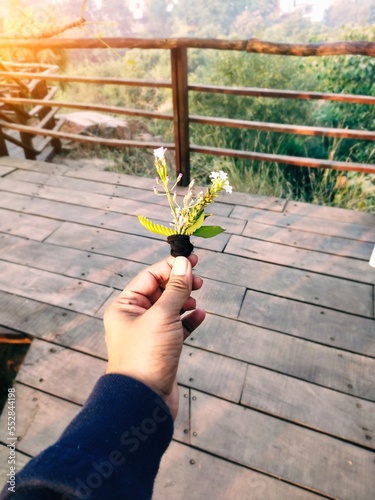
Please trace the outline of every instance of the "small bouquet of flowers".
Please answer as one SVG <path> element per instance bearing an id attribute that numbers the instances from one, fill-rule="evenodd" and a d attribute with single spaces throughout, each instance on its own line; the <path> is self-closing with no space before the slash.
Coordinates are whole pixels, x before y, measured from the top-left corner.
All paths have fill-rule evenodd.
<path id="1" fill-rule="evenodd" d="M 174 190 L 181 179 L 182 175 L 181 173 L 171 187 L 165 155 L 166 149 L 162 147 L 154 150 L 155 167 L 157 171 L 156 184 L 154 191 L 156 195 L 166 195 L 171 209 L 173 220 L 169 227 L 154 223 L 150 220 L 143 216 L 138 215 L 139 222 L 148 230 L 154 233 L 166 236 L 167 240 L 171 247 L 171 255 L 176 257 L 180 255 L 188 257 L 195 247 L 190 243 L 190 236 L 197 236 L 205 238 L 213 237 L 226 230 L 218 226 L 213 226 L 203 225 L 206 218 L 213 214 L 205 214 L 205 208 L 213 202 L 216 197 L 223 191 L 231 194 L 233 188 L 229 185 L 227 174 L 222 171 L 210 173 L 211 184 L 207 189 L 205 193 L 201 190 L 196 196 L 193 190 L 195 183 L 193 179 L 189 185 L 187 194 L 184 196 L 181 207 L 177 200 L 177 194 Z M 163 188 L 161 193 L 158 188 Z"/>

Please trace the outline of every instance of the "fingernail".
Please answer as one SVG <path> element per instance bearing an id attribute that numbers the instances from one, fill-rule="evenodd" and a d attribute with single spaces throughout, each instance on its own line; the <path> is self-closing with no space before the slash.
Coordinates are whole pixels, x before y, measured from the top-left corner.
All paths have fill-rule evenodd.
<path id="1" fill-rule="evenodd" d="M 180 276 L 186 275 L 187 271 L 187 266 L 188 262 L 186 258 L 184 257 L 176 257 L 172 267 L 173 275 Z"/>

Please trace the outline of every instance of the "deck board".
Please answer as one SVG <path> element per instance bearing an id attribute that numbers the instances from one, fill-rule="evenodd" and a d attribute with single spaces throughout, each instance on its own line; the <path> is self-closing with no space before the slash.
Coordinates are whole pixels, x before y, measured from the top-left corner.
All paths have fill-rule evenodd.
<path id="1" fill-rule="evenodd" d="M 203 278 L 204 287 L 193 294 L 199 305 L 208 311 L 205 322 L 184 344 L 178 376 L 180 388 L 180 408 L 172 444 L 163 459 L 155 488 L 154 499 L 266 500 L 313 499 L 370 500 L 375 488 L 375 373 L 374 270 L 368 264 L 375 240 L 375 215 L 235 192 L 215 202 L 212 220 L 228 230 L 212 240 L 193 239 L 199 259 L 196 272 Z M 0 326 L 28 335 L 33 341 L 15 383 L 17 399 L 18 462 L 20 467 L 46 446 L 54 442 L 85 401 L 99 376 L 105 371 L 107 354 L 103 334 L 102 316 L 106 306 L 138 271 L 168 255 L 168 248 L 161 236 L 148 234 L 136 219 L 137 212 L 164 223 L 170 219 L 166 199 L 153 196 L 151 179 L 4 157 L 0 161 Z M 0 420 L 0 458 L 8 456 L 4 438 L 5 415 Z"/>
<path id="2" fill-rule="evenodd" d="M 191 428 L 193 432 L 192 443 L 195 447 L 209 451 L 218 456 L 269 474 L 275 477 L 282 477 L 291 482 L 340 499 L 349 500 L 366 497 L 367 492 L 375 490 L 374 456 L 372 452 L 282 420 L 249 409 L 245 410 L 238 405 L 192 390 Z M 283 459 L 275 459 L 282 449 Z M 229 440 L 225 430 L 231 428 Z"/>

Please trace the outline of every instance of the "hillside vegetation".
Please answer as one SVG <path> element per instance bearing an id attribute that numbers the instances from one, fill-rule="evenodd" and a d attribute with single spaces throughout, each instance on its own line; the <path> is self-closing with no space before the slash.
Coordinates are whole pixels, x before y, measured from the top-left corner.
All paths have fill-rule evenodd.
<path id="1" fill-rule="evenodd" d="M 254 0 L 250 1 L 198 0 L 152 0 L 144 2 L 144 10 L 141 19 L 133 19 L 130 1 L 109 0 L 101 4 L 87 1 L 86 18 L 96 23 L 87 31 L 77 30 L 73 36 L 128 36 L 151 37 L 184 36 L 245 39 L 255 36 L 264 40 L 291 42 L 305 42 L 343 40 L 375 40 L 375 6 L 372 0 L 336 0 L 328 8 L 321 22 L 312 22 L 305 11 L 296 11 L 286 16 L 279 16 L 276 1 Z M 249 54 L 235 52 L 189 49 L 189 82 L 220 85 L 375 95 L 375 59 L 363 56 L 333 56 L 321 58 L 303 58 Z M 204 185 L 211 170 L 222 169 L 228 172 L 235 189 L 255 193 L 279 196 L 310 202 L 375 212 L 375 177 L 363 174 L 304 168 L 192 154 L 192 176 Z M 371 130 L 375 130 L 375 115 L 373 106 L 328 102 L 262 98 L 247 98 L 225 95 L 190 92 L 189 109 L 191 114 L 280 123 Z M 191 143 L 252 151 L 346 161 L 374 163 L 375 151 L 373 142 L 303 136 L 216 127 L 191 124 Z M 170 80 L 169 51 L 153 50 L 149 51 L 135 50 L 123 51 L 97 50 L 43 55 L 59 61 L 67 74 L 112 76 L 153 80 Z M 59 98 L 90 103 L 98 103 L 171 112 L 171 96 L 168 90 L 72 84 L 61 88 Z M 91 154 L 115 157 L 119 170 L 153 176 L 151 156 L 141 151 L 108 151 L 102 148 Z M 144 121 L 142 129 L 173 142 L 173 129 L 169 122 Z M 68 19 L 80 14 L 76 1 L 60 0 L 59 5 Z M 51 23 L 57 11 L 56 5 L 48 18 Z M 86 148 L 81 148 L 75 154 L 90 154 Z M 29 16 L 33 20 L 34 7 L 30 7 Z"/>

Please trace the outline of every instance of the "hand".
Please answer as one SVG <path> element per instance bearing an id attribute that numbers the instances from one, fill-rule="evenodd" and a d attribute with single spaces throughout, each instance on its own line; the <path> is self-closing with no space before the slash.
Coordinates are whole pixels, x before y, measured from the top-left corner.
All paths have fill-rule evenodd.
<path id="1" fill-rule="evenodd" d="M 201 288 L 202 280 L 192 274 L 192 269 L 197 263 L 197 256 L 193 254 L 188 257 L 170 257 L 144 270 L 133 279 L 119 296 L 105 311 L 104 320 L 108 353 L 108 364 L 107 373 L 119 373 L 129 376 L 146 384 L 163 398 L 175 419 L 178 411 L 178 391 L 176 375 L 183 342 L 204 320 L 205 312 L 196 308 L 196 300 L 190 295 L 191 291 Z M 190 312 L 181 319 L 181 315 L 186 311 Z"/>

